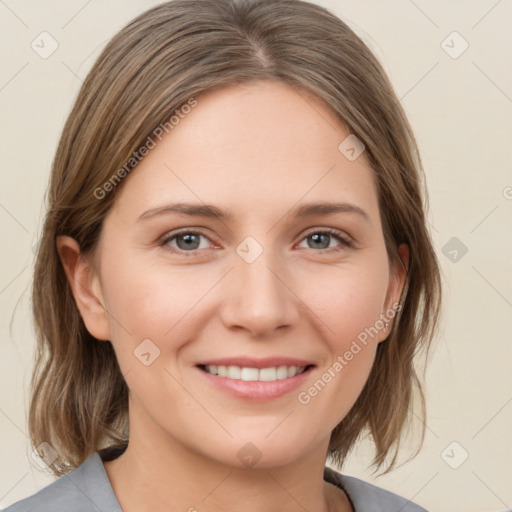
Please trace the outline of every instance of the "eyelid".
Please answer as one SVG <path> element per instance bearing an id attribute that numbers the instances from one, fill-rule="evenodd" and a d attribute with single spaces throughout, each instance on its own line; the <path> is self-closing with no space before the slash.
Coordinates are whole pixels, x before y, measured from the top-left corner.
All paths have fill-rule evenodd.
<path id="1" fill-rule="evenodd" d="M 343 250 L 343 248 L 350 248 L 354 247 L 355 242 L 353 238 L 345 232 L 335 228 L 321 227 L 315 227 L 305 232 L 300 239 L 299 243 L 306 239 L 309 235 L 317 233 L 328 234 L 340 240 L 342 248 L 341 249 L 336 247 L 327 249 L 313 250 L 314 252 L 325 253 L 335 252 Z M 201 228 L 185 227 L 167 233 L 158 239 L 158 244 L 165 249 L 176 254 L 191 256 L 196 256 L 198 252 L 206 250 L 195 249 L 190 251 L 185 251 L 173 248 L 171 249 L 167 248 L 167 243 L 182 234 L 196 234 L 204 237 L 214 243 L 206 233 Z"/>
<path id="2" fill-rule="evenodd" d="M 210 236 L 205 233 L 201 228 L 186 227 L 182 228 L 168 232 L 158 239 L 158 245 L 163 248 L 173 253 L 182 255 L 191 256 L 197 255 L 197 253 L 201 251 L 200 249 L 196 249 L 189 251 L 185 251 L 178 249 L 168 247 L 166 244 L 180 235 L 185 234 L 194 234 L 202 236 L 210 241 L 214 245 L 216 244 L 211 240 Z M 201 250 L 203 251 L 206 249 Z"/>
<path id="3" fill-rule="evenodd" d="M 339 255 L 348 250 L 356 248 L 354 239 L 343 231 L 335 228 L 315 228 L 303 234 L 299 243 L 301 243 L 309 236 L 316 233 L 327 234 L 334 238 L 337 238 L 339 242 L 337 246 L 334 247 L 316 250 L 311 248 L 301 248 L 301 250 L 313 251 L 313 253 L 318 253 L 325 256 Z"/>
<path id="4" fill-rule="evenodd" d="M 324 228 L 314 228 L 304 234 L 302 240 L 308 236 L 315 233 L 326 233 L 338 238 L 343 242 L 348 245 L 352 245 L 356 242 L 352 237 L 345 232 L 341 230 L 334 228 L 330 228 L 326 227 Z"/>

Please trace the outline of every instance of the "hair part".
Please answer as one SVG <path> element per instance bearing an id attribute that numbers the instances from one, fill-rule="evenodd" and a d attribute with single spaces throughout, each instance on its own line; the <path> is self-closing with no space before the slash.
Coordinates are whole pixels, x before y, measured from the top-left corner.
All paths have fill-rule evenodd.
<path id="1" fill-rule="evenodd" d="M 379 344 L 372 370 L 356 403 L 332 433 L 328 453 L 340 467 L 357 440 L 366 430 L 372 436 L 377 452 L 372 464 L 380 468 L 394 448 L 394 456 L 385 473 L 395 465 L 400 441 L 410 415 L 409 409 L 416 388 L 425 418 L 425 397 L 413 362 L 419 350 L 428 351 L 437 327 L 441 301 L 440 267 L 426 226 L 427 195 L 421 160 L 412 130 L 383 68 L 362 40 L 340 19 L 318 5 L 299 0 L 175 0 L 151 8 L 130 22 L 107 44 L 84 81 L 65 124 L 53 162 L 47 198 L 47 212 L 35 264 L 32 293 L 37 342 L 35 367 L 31 383 L 29 434 L 34 447 L 48 442 L 60 455 L 50 468 L 58 477 L 79 466 L 92 453 L 111 446 L 124 448 L 128 441 L 128 390 L 111 343 L 95 339 L 87 330 L 77 307 L 56 248 L 56 236 L 67 235 L 78 241 L 82 253 L 94 253 L 105 217 L 113 204 L 116 192 L 129 175 L 99 200 L 93 193 L 127 163 L 159 125 L 165 124 L 175 111 L 207 90 L 262 80 L 282 81 L 294 87 L 299 94 L 313 94 L 331 108 L 345 127 L 362 141 L 376 180 L 383 232 L 391 266 L 399 265 L 398 244 L 408 243 L 410 253 L 406 284 L 402 296 L 402 308 L 387 339 Z M 426 430 L 423 424 L 420 448 Z"/>

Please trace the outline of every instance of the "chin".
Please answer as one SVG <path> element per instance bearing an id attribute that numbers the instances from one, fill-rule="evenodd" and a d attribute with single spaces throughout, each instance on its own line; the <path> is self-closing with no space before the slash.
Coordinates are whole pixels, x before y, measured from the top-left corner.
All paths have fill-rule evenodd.
<path id="1" fill-rule="evenodd" d="M 291 433 L 285 430 L 279 435 L 272 431 L 276 424 L 270 429 L 252 434 L 248 433 L 240 436 L 236 436 L 227 443 L 215 444 L 222 449 L 211 458 L 222 459 L 223 463 L 242 469 L 266 469 L 282 467 L 294 463 L 302 456 L 318 448 L 318 442 L 313 440 L 321 438 L 321 434 L 318 433 L 312 437 L 311 444 L 308 449 L 307 441 L 303 432 Z"/>

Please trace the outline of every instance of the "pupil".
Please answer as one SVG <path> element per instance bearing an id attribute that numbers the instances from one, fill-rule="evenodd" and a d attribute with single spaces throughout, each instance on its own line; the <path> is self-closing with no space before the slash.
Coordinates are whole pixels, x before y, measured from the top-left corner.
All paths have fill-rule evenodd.
<path id="1" fill-rule="evenodd" d="M 178 237 L 178 245 L 180 245 L 180 240 L 184 240 L 184 248 L 190 248 L 198 242 L 197 235 L 193 234 L 185 234 Z M 320 244 L 321 248 L 326 248 L 328 245 L 328 239 L 330 235 L 319 233 L 317 233 L 309 236 L 315 244 Z"/>
<path id="2" fill-rule="evenodd" d="M 187 235 L 183 235 L 177 239 L 178 243 L 180 246 L 179 242 L 180 240 L 184 240 L 185 242 L 184 247 L 186 248 L 191 248 L 195 241 L 196 244 L 197 242 L 198 241 L 193 239 L 198 237 L 194 234 L 185 234 Z M 183 247 L 179 247 L 182 248 L 184 248 Z"/>
<path id="3" fill-rule="evenodd" d="M 315 243 L 320 243 L 322 246 L 322 248 L 326 248 L 328 245 L 328 240 L 326 244 L 326 241 L 322 244 L 321 240 L 318 239 L 321 237 L 325 237 L 325 239 L 327 239 L 329 235 L 319 233 L 311 235 L 311 237 Z"/>

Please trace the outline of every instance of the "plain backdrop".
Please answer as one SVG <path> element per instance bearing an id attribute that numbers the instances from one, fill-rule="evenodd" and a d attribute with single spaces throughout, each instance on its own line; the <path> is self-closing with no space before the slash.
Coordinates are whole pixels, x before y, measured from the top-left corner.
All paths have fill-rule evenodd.
<path id="1" fill-rule="evenodd" d="M 505 0 L 452 1 L 400 0 L 376 1 L 324 0 L 316 2 L 337 14 L 363 38 L 386 69 L 416 133 L 426 171 L 430 197 L 429 217 L 432 234 L 444 272 L 445 306 L 443 321 L 427 376 L 428 417 L 426 438 L 421 454 L 390 474 L 376 479 L 368 468 L 373 454 L 371 445 L 362 442 L 343 471 L 383 487 L 417 502 L 433 512 L 491 512 L 512 509 L 512 371 L 512 289 L 512 179 L 510 150 L 512 139 L 512 2 Z M 103 45 L 132 18 L 158 2 L 147 0 L 75 0 L 48 2 L 32 0 L 0 0 L 0 53 L 1 159 L 0 222 L 2 237 L 0 280 L 1 349 L 0 364 L 0 509 L 28 495 L 55 480 L 30 462 L 31 449 L 27 435 L 28 382 L 31 374 L 34 340 L 29 298 L 34 252 L 43 216 L 43 198 L 57 141 L 77 90 Z M 41 36 L 59 45 L 46 59 L 32 48 Z"/>

